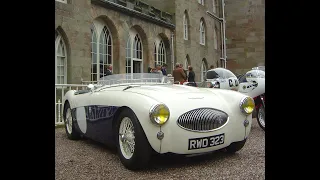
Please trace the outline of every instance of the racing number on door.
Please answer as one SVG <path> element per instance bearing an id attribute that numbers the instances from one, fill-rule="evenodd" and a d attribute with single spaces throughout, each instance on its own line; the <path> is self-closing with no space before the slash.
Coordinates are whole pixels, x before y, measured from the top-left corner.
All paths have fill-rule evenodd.
<path id="1" fill-rule="evenodd" d="M 232 80 L 234 79 L 229 79 L 229 86 L 231 87 L 240 85 L 239 84 L 239 83 L 237 79 Z M 233 81 L 234 81 L 234 82 L 233 83 Z"/>

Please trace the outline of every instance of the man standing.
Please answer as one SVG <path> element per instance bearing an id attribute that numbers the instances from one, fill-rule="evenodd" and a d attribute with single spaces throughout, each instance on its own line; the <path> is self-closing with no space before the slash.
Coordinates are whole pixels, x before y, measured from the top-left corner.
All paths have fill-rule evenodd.
<path id="1" fill-rule="evenodd" d="M 181 84 L 183 84 L 184 83 L 186 79 L 186 75 L 184 71 L 180 66 L 180 63 L 176 63 L 175 69 L 173 71 L 172 75 L 174 78 L 174 82 L 178 82 L 177 81 Z"/>
<path id="2" fill-rule="evenodd" d="M 166 72 L 167 65 L 165 64 L 163 64 L 161 68 L 162 74 L 165 76 L 167 76 L 167 70 Z"/>
<path id="3" fill-rule="evenodd" d="M 106 68 L 105 75 L 104 76 L 112 75 L 112 65 L 107 65 Z"/>
<path id="4" fill-rule="evenodd" d="M 183 68 L 183 64 L 181 63 L 180 62 L 180 67 L 183 71 L 185 74 L 185 79 L 184 80 L 186 81 L 188 77 L 188 73 L 186 69 Z"/>

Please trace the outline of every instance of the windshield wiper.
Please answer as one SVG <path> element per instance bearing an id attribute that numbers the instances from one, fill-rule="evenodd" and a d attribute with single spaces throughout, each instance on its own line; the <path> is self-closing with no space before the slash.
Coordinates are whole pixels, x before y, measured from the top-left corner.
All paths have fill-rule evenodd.
<path id="1" fill-rule="evenodd" d="M 124 91 L 128 89 L 135 87 L 133 86 L 127 86 L 127 87 L 122 90 Z"/>

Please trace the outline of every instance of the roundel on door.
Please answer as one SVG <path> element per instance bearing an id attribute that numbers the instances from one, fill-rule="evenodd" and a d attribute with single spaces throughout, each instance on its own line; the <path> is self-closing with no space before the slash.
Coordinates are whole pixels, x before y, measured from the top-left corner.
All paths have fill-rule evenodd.
<path id="1" fill-rule="evenodd" d="M 78 107 L 76 110 L 76 119 L 80 129 L 83 132 L 81 133 L 86 133 L 87 127 L 86 117 L 85 108 L 83 107 Z"/>

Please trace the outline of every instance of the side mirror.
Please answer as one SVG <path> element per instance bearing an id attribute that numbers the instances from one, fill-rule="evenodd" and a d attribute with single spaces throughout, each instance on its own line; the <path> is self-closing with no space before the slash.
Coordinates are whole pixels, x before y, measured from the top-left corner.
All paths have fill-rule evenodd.
<path id="1" fill-rule="evenodd" d="M 89 84 L 87 87 L 92 91 L 93 91 L 95 86 L 93 84 Z"/>

